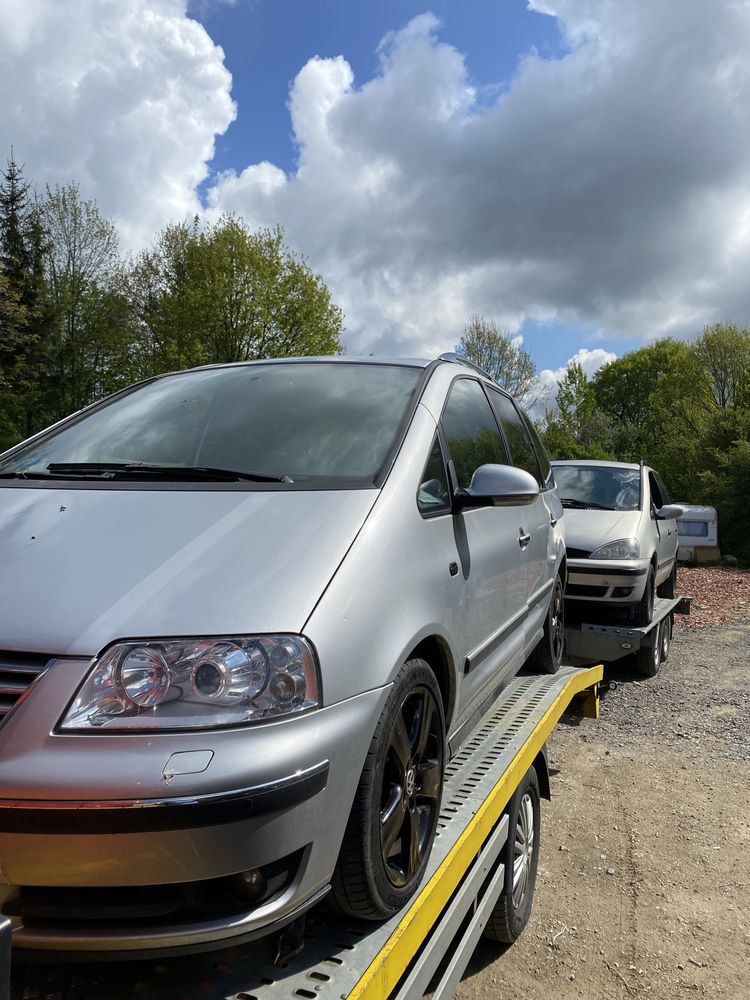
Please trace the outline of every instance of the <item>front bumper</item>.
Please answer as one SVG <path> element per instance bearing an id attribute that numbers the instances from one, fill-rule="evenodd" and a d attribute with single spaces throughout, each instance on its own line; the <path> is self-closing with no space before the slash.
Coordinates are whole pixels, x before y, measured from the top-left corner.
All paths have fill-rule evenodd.
<path id="1" fill-rule="evenodd" d="M 15 947 L 100 954 L 105 952 L 154 953 L 247 939 L 289 919 L 324 892 L 330 880 L 367 750 L 389 689 L 378 689 L 293 719 L 234 730 L 128 735 L 56 735 L 53 731 L 64 697 L 88 663 L 58 661 L 40 680 L 32 695 L 0 728 L 0 911 L 18 909 L 25 888 L 33 897 L 35 887 L 47 888 L 59 898 L 112 889 L 112 897 L 120 900 L 129 887 L 142 890 L 144 898 L 155 887 L 191 887 L 290 859 L 289 877 L 271 899 L 217 916 L 198 907 L 188 919 L 121 917 L 109 920 L 70 919 L 30 919 L 13 915 Z M 171 774 L 166 764 L 175 754 L 199 751 L 211 761 L 201 773 Z"/>
<path id="2" fill-rule="evenodd" d="M 567 564 L 568 576 L 565 593 L 566 600 L 620 604 L 624 605 L 637 604 L 643 595 L 651 562 L 645 559 L 633 560 L 610 560 L 570 559 Z"/>

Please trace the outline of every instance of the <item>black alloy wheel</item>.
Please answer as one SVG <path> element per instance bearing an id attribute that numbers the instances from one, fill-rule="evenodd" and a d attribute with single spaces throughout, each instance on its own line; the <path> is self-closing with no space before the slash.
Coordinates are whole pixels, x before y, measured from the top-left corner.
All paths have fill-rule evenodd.
<path id="1" fill-rule="evenodd" d="M 542 673 L 553 674 L 559 670 L 563 657 L 565 637 L 564 592 L 562 577 L 558 574 L 556 578 L 544 627 L 544 636 L 529 656 L 529 662 L 532 667 Z"/>
<path id="2" fill-rule="evenodd" d="M 335 909 L 355 918 L 384 919 L 401 909 L 416 892 L 426 868 L 434 839 L 440 810 L 446 755 L 445 726 L 442 696 L 432 669 L 425 660 L 414 658 L 404 664 L 393 685 L 372 739 L 352 807 L 332 883 L 331 903 Z"/>
<path id="3" fill-rule="evenodd" d="M 400 888 L 414 879 L 430 849 L 438 812 L 443 773 L 442 720 L 434 695 L 429 688 L 421 686 L 412 690 L 402 702 L 392 730 L 382 779 L 380 821 L 380 842 L 383 865 L 391 884 Z"/>

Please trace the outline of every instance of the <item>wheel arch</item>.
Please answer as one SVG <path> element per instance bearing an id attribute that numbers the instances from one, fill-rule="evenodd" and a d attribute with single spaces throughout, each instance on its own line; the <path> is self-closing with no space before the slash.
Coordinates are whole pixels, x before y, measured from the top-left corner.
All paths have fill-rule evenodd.
<path id="1" fill-rule="evenodd" d="M 407 659 L 416 658 L 424 659 L 434 671 L 442 697 L 446 726 L 446 731 L 449 731 L 450 723 L 455 709 L 456 693 L 456 680 L 455 665 L 449 648 L 444 640 L 439 636 L 434 634 L 421 639 L 410 652 Z"/>

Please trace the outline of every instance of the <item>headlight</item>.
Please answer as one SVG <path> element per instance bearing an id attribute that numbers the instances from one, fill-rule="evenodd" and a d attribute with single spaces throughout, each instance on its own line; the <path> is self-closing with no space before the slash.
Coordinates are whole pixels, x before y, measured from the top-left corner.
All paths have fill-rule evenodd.
<path id="1" fill-rule="evenodd" d="M 320 706 L 320 689 L 314 652 L 310 644 L 299 635 L 275 635 L 238 638 L 212 638 L 116 643 L 98 657 L 59 726 L 63 730 L 155 730 L 211 728 L 247 724 L 297 713 Z"/>
<path id="2" fill-rule="evenodd" d="M 637 538 L 626 538 L 607 543 L 596 550 L 587 558 L 596 559 L 635 559 L 640 557 L 640 547 Z"/>

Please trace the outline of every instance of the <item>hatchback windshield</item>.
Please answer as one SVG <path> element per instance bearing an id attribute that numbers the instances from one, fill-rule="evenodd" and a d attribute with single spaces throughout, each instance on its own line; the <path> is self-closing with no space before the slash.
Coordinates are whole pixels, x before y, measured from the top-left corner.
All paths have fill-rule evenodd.
<path id="1" fill-rule="evenodd" d="M 640 470 L 609 466 L 577 466 L 555 465 L 554 473 L 559 495 L 565 506 L 587 506 L 624 511 L 633 511 L 639 509 L 640 499 Z"/>
<path id="2" fill-rule="evenodd" d="M 385 462 L 422 372 L 419 368 L 392 365 L 310 362 L 247 365 L 189 372 L 163 377 L 111 402 L 29 446 L 0 463 L 0 474 L 19 472 L 47 474 L 48 467 L 87 464 L 89 474 L 96 475 L 97 464 L 125 464 L 129 474 L 139 474 L 134 465 L 222 469 L 269 477 L 288 477 L 295 481 L 321 477 L 374 481 Z M 52 468 L 57 476 L 66 472 Z"/>

